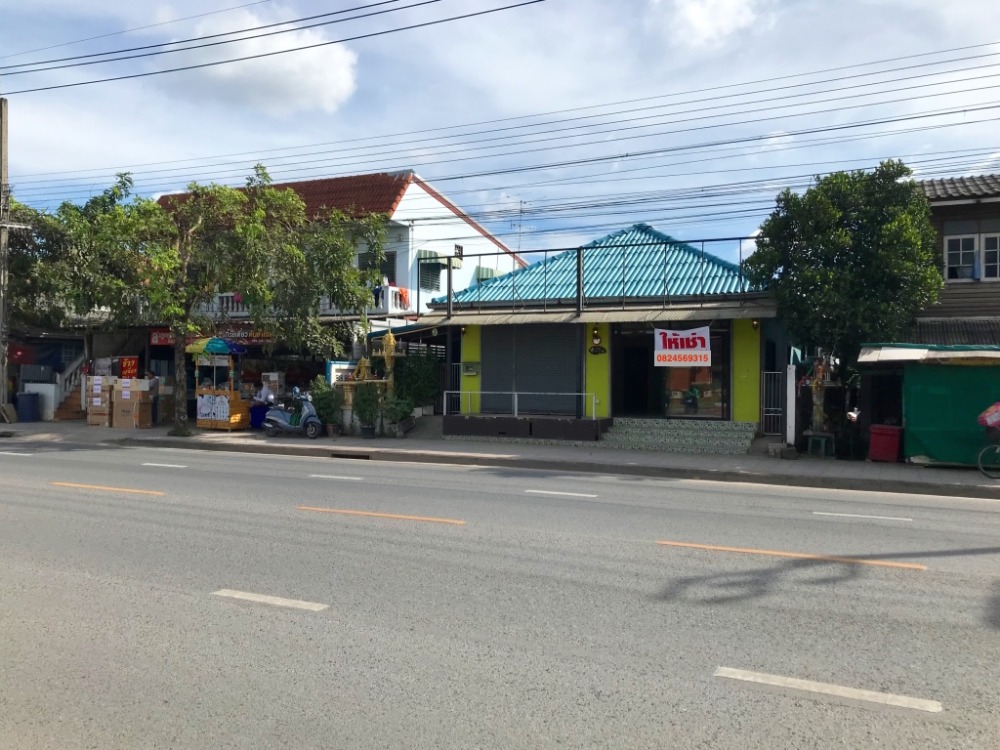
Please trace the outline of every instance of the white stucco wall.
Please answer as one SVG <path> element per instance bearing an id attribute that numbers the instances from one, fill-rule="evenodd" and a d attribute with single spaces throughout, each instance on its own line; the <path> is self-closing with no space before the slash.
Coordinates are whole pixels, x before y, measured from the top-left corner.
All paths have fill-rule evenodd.
<path id="1" fill-rule="evenodd" d="M 386 250 L 397 252 L 397 285 L 409 287 L 414 307 L 419 299 L 419 313 L 428 311 L 427 304 L 431 299 L 445 295 L 447 291 L 446 269 L 442 269 L 440 289 L 436 291 L 418 290 L 418 250 L 427 250 L 449 256 L 454 254 L 456 245 L 462 246 L 464 256 L 461 268 L 452 268 L 453 289 L 457 292 L 472 286 L 476 281 L 476 267 L 481 266 L 496 269 L 499 275 L 516 269 L 514 256 L 506 252 L 498 244 L 449 208 L 419 184 L 414 183 L 409 186 L 392 217 L 393 223 L 403 225 L 390 227 Z M 462 206 L 451 201 L 460 211 Z"/>

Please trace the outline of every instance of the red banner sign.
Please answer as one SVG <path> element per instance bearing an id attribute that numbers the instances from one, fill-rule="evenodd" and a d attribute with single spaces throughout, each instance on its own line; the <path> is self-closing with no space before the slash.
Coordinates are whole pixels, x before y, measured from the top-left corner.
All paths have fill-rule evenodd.
<path id="1" fill-rule="evenodd" d="M 120 377 L 124 379 L 127 378 L 138 378 L 139 358 L 137 357 L 121 357 L 119 361 L 120 367 Z"/>

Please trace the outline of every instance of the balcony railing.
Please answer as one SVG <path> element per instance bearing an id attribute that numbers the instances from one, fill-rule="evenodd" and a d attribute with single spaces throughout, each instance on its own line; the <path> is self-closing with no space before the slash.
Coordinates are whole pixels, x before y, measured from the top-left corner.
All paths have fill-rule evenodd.
<path id="1" fill-rule="evenodd" d="M 416 313 L 408 290 L 393 286 L 380 292 L 377 299 L 373 292 L 372 306 L 367 309 L 368 317 L 386 317 L 399 316 Z M 223 319 L 247 319 L 251 316 L 248 306 L 237 293 L 219 293 L 213 301 L 200 307 L 198 311 L 201 315 Z M 345 311 L 333 305 L 329 297 L 325 296 L 320 299 L 319 312 L 320 317 L 337 317 L 354 314 L 354 311 Z"/>

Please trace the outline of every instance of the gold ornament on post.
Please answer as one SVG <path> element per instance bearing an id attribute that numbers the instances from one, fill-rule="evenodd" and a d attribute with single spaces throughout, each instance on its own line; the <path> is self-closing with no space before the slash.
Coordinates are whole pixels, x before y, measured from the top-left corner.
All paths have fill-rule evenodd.
<path id="1" fill-rule="evenodd" d="M 390 328 L 383 338 L 383 354 L 386 364 L 387 392 L 391 395 L 394 391 L 394 378 L 393 365 L 395 357 L 395 350 L 396 340 Z"/>

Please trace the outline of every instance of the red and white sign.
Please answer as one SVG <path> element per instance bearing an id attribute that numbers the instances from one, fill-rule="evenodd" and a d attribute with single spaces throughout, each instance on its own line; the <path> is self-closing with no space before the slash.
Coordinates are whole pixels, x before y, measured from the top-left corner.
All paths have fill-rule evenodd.
<path id="1" fill-rule="evenodd" d="M 120 357 L 120 377 L 124 379 L 130 379 L 139 377 L 138 376 L 139 357 Z"/>
<path id="2" fill-rule="evenodd" d="M 708 326 L 681 331 L 658 329 L 654 329 L 654 365 L 658 367 L 711 367 L 710 330 Z"/>

